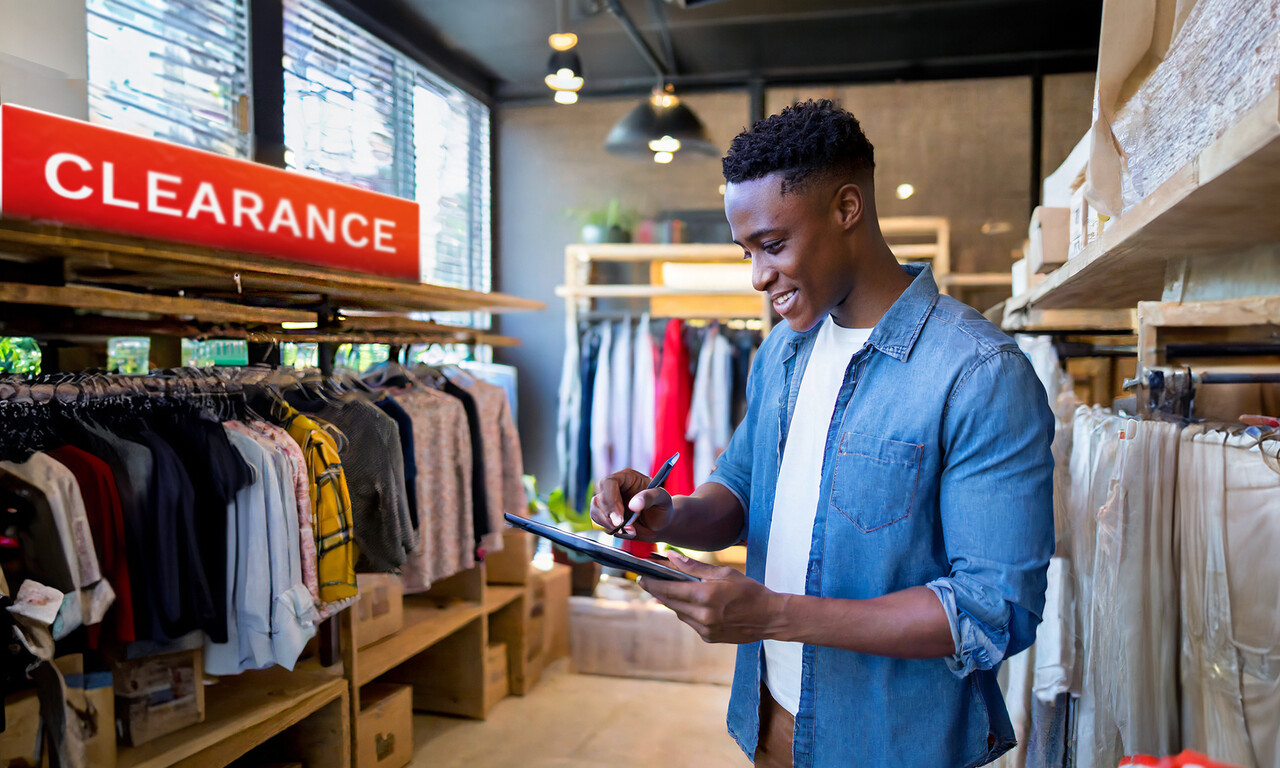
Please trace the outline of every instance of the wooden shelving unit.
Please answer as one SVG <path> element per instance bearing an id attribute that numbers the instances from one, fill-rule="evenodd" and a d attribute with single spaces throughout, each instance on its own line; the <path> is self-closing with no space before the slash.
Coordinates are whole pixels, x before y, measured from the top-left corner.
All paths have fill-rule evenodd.
<path id="1" fill-rule="evenodd" d="M 565 247 L 565 283 L 556 289 L 557 296 L 565 299 L 567 324 L 575 328 L 579 318 L 589 316 L 597 299 L 647 299 L 652 316 L 707 320 L 759 320 L 766 330 L 771 326 L 774 316 L 766 298 L 743 281 L 742 273 L 725 269 L 724 281 L 736 284 L 728 286 L 706 283 L 697 287 L 669 285 L 664 277 L 663 265 L 739 265 L 744 263 L 742 249 L 734 244 L 575 244 Z M 950 272 L 950 222 L 944 217 L 893 217 L 880 220 L 881 230 L 900 262 L 929 261 L 942 292 L 955 288 L 1009 285 L 1010 274 L 957 274 Z M 614 284 L 598 282 L 593 263 L 649 263 L 649 283 Z"/>
<path id="2" fill-rule="evenodd" d="M 1005 303 L 1006 328 L 1016 323 L 1016 315 L 1028 309 L 1134 308 L 1140 301 L 1160 300 L 1170 271 L 1183 259 L 1207 256 L 1227 256 L 1280 242 L 1280 217 L 1275 217 L 1271 204 L 1280 197 L 1280 91 L 1274 91 L 1254 109 L 1151 194 L 1109 225 L 1101 236 L 1031 290 Z"/>
<path id="3" fill-rule="evenodd" d="M 363 647 L 356 647 L 351 611 L 344 613 L 342 623 L 343 673 L 348 692 L 351 744 L 361 739 L 360 688 L 374 681 L 410 685 L 413 687 L 413 709 L 483 719 L 497 701 L 492 698 L 485 683 L 491 670 L 486 668 L 486 652 L 490 643 L 505 643 L 510 691 L 524 693 L 527 660 L 526 643 L 528 620 L 525 586 L 487 584 L 485 569 L 482 564 L 435 584 L 429 592 L 404 597 L 404 624 L 398 632 Z"/>
<path id="4" fill-rule="evenodd" d="M 283 751 L 311 768 L 348 768 L 350 764 L 348 748 L 347 689 L 342 680 L 335 677 L 274 669 L 222 678 L 206 690 L 206 717 L 204 722 L 178 731 L 138 747 L 120 748 L 117 764 L 119 768 L 203 768 L 226 765 L 273 738 L 280 737 L 288 742 Z"/>
<path id="5" fill-rule="evenodd" d="M 502 312 L 541 309 L 542 303 L 496 293 L 488 294 L 283 262 L 250 255 L 0 219 L 0 332 L 88 344 L 112 335 L 240 338 L 256 341 L 416 343 L 429 342 L 511 346 L 519 341 L 487 332 L 424 321 L 409 315 L 426 312 Z M 277 669 L 222 678 L 206 690 L 206 720 L 135 748 L 120 748 L 120 768 L 215 768 L 261 748 L 273 760 L 300 761 L 311 768 L 349 768 L 359 724 L 359 687 L 375 679 L 415 676 L 425 705 L 432 696 L 447 703 L 462 686 L 451 687 L 445 678 L 456 672 L 455 682 L 467 685 L 454 710 L 481 718 L 493 703 L 485 700 L 483 665 L 491 631 L 508 645 L 511 674 L 524 675 L 524 592 L 507 588 L 486 590 L 482 566 L 441 583 L 428 594 L 406 599 L 403 630 L 365 648 L 356 648 L 349 610 L 337 617 L 342 666 L 322 667 L 317 659 L 303 661 L 294 672 Z M 283 323 L 315 324 L 314 330 L 289 330 Z M 439 667 L 431 654 L 445 654 Z"/>

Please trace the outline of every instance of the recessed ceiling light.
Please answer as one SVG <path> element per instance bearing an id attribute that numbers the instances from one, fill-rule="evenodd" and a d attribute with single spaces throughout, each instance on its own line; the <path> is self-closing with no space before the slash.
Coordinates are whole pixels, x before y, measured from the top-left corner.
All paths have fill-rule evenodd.
<path id="1" fill-rule="evenodd" d="M 908 183 L 901 183 L 896 189 L 896 195 L 899 200 L 904 200 L 910 197 L 914 194 L 915 190 L 914 186 Z"/>

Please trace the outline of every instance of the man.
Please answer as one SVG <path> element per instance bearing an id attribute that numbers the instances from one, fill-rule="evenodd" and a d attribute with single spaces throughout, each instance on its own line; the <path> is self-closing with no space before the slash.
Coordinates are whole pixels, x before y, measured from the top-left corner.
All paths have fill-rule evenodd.
<path id="1" fill-rule="evenodd" d="M 687 498 L 647 489 L 648 477 L 628 469 L 604 479 L 592 504 L 593 520 L 612 529 L 633 511 L 643 512 L 623 535 L 709 551 L 747 541 L 747 575 L 674 556 L 676 566 L 704 580 L 700 583 L 641 580 L 644 587 L 709 641 L 740 644 L 728 718 L 729 732 L 758 765 L 959 768 L 987 764 L 1014 745 L 1013 733 L 995 676 L 1001 661 L 1031 645 L 1043 606 L 1047 564 L 1053 548 L 1051 416 L 1043 389 L 1017 345 L 973 310 L 939 293 L 928 267 L 899 265 L 880 233 L 875 207 L 873 150 L 854 116 L 825 100 L 787 108 L 736 137 L 723 161 L 726 211 L 735 240 L 752 262 L 754 288 L 767 293 L 786 323 L 775 328 L 756 355 L 748 387 L 748 413 L 708 481 Z"/>

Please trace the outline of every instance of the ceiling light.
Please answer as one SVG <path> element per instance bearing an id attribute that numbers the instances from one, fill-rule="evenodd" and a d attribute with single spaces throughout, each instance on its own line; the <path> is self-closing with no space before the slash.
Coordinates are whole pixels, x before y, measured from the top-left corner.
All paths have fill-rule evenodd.
<path id="1" fill-rule="evenodd" d="M 674 159 L 674 154 L 669 151 L 659 151 L 654 154 L 653 159 L 655 163 L 664 164 L 670 163 Z"/>
<path id="2" fill-rule="evenodd" d="M 655 88 L 650 96 L 635 107 L 616 124 L 607 136 L 604 146 L 610 153 L 648 158 L 653 152 L 668 152 L 674 156 L 676 151 L 686 151 L 715 156 L 720 156 L 720 150 L 710 139 L 701 121 L 668 87 Z"/>
<path id="3" fill-rule="evenodd" d="M 577 35 L 571 32 L 565 33 L 558 32 L 550 35 L 548 41 L 550 46 L 556 51 L 567 51 L 574 47 L 578 41 Z"/>
<path id="4" fill-rule="evenodd" d="M 319 324 L 315 321 L 285 321 L 280 324 L 283 330 L 307 330 L 316 329 Z"/>
<path id="5" fill-rule="evenodd" d="M 904 200 L 912 196 L 915 190 L 912 184 L 906 183 L 902 183 L 896 189 L 896 195 L 899 200 Z"/>
<path id="6" fill-rule="evenodd" d="M 582 69 L 580 59 L 575 52 L 570 52 L 557 51 L 552 54 L 549 61 L 545 83 L 554 90 L 561 90 L 578 91 L 583 85 Z"/>
<path id="7" fill-rule="evenodd" d="M 681 145 L 680 141 L 669 135 L 663 135 L 661 138 L 649 141 L 648 146 L 650 150 L 659 153 L 673 153 L 679 150 Z"/>
<path id="8" fill-rule="evenodd" d="M 560 104 L 567 105 L 575 104 L 578 100 L 578 95 L 575 91 L 563 90 L 556 90 L 554 96 L 555 102 Z"/>

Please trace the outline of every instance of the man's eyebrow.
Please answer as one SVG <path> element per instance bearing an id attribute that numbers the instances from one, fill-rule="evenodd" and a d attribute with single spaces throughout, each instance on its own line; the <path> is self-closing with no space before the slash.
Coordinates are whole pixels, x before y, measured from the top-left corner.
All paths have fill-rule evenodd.
<path id="1" fill-rule="evenodd" d="M 757 240 L 764 235 L 770 232 L 776 231 L 776 228 L 765 228 L 758 230 L 747 236 L 746 240 L 750 241 Z M 736 240 L 731 241 L 741 247 L 745 247 L 742 243 Z"/>

